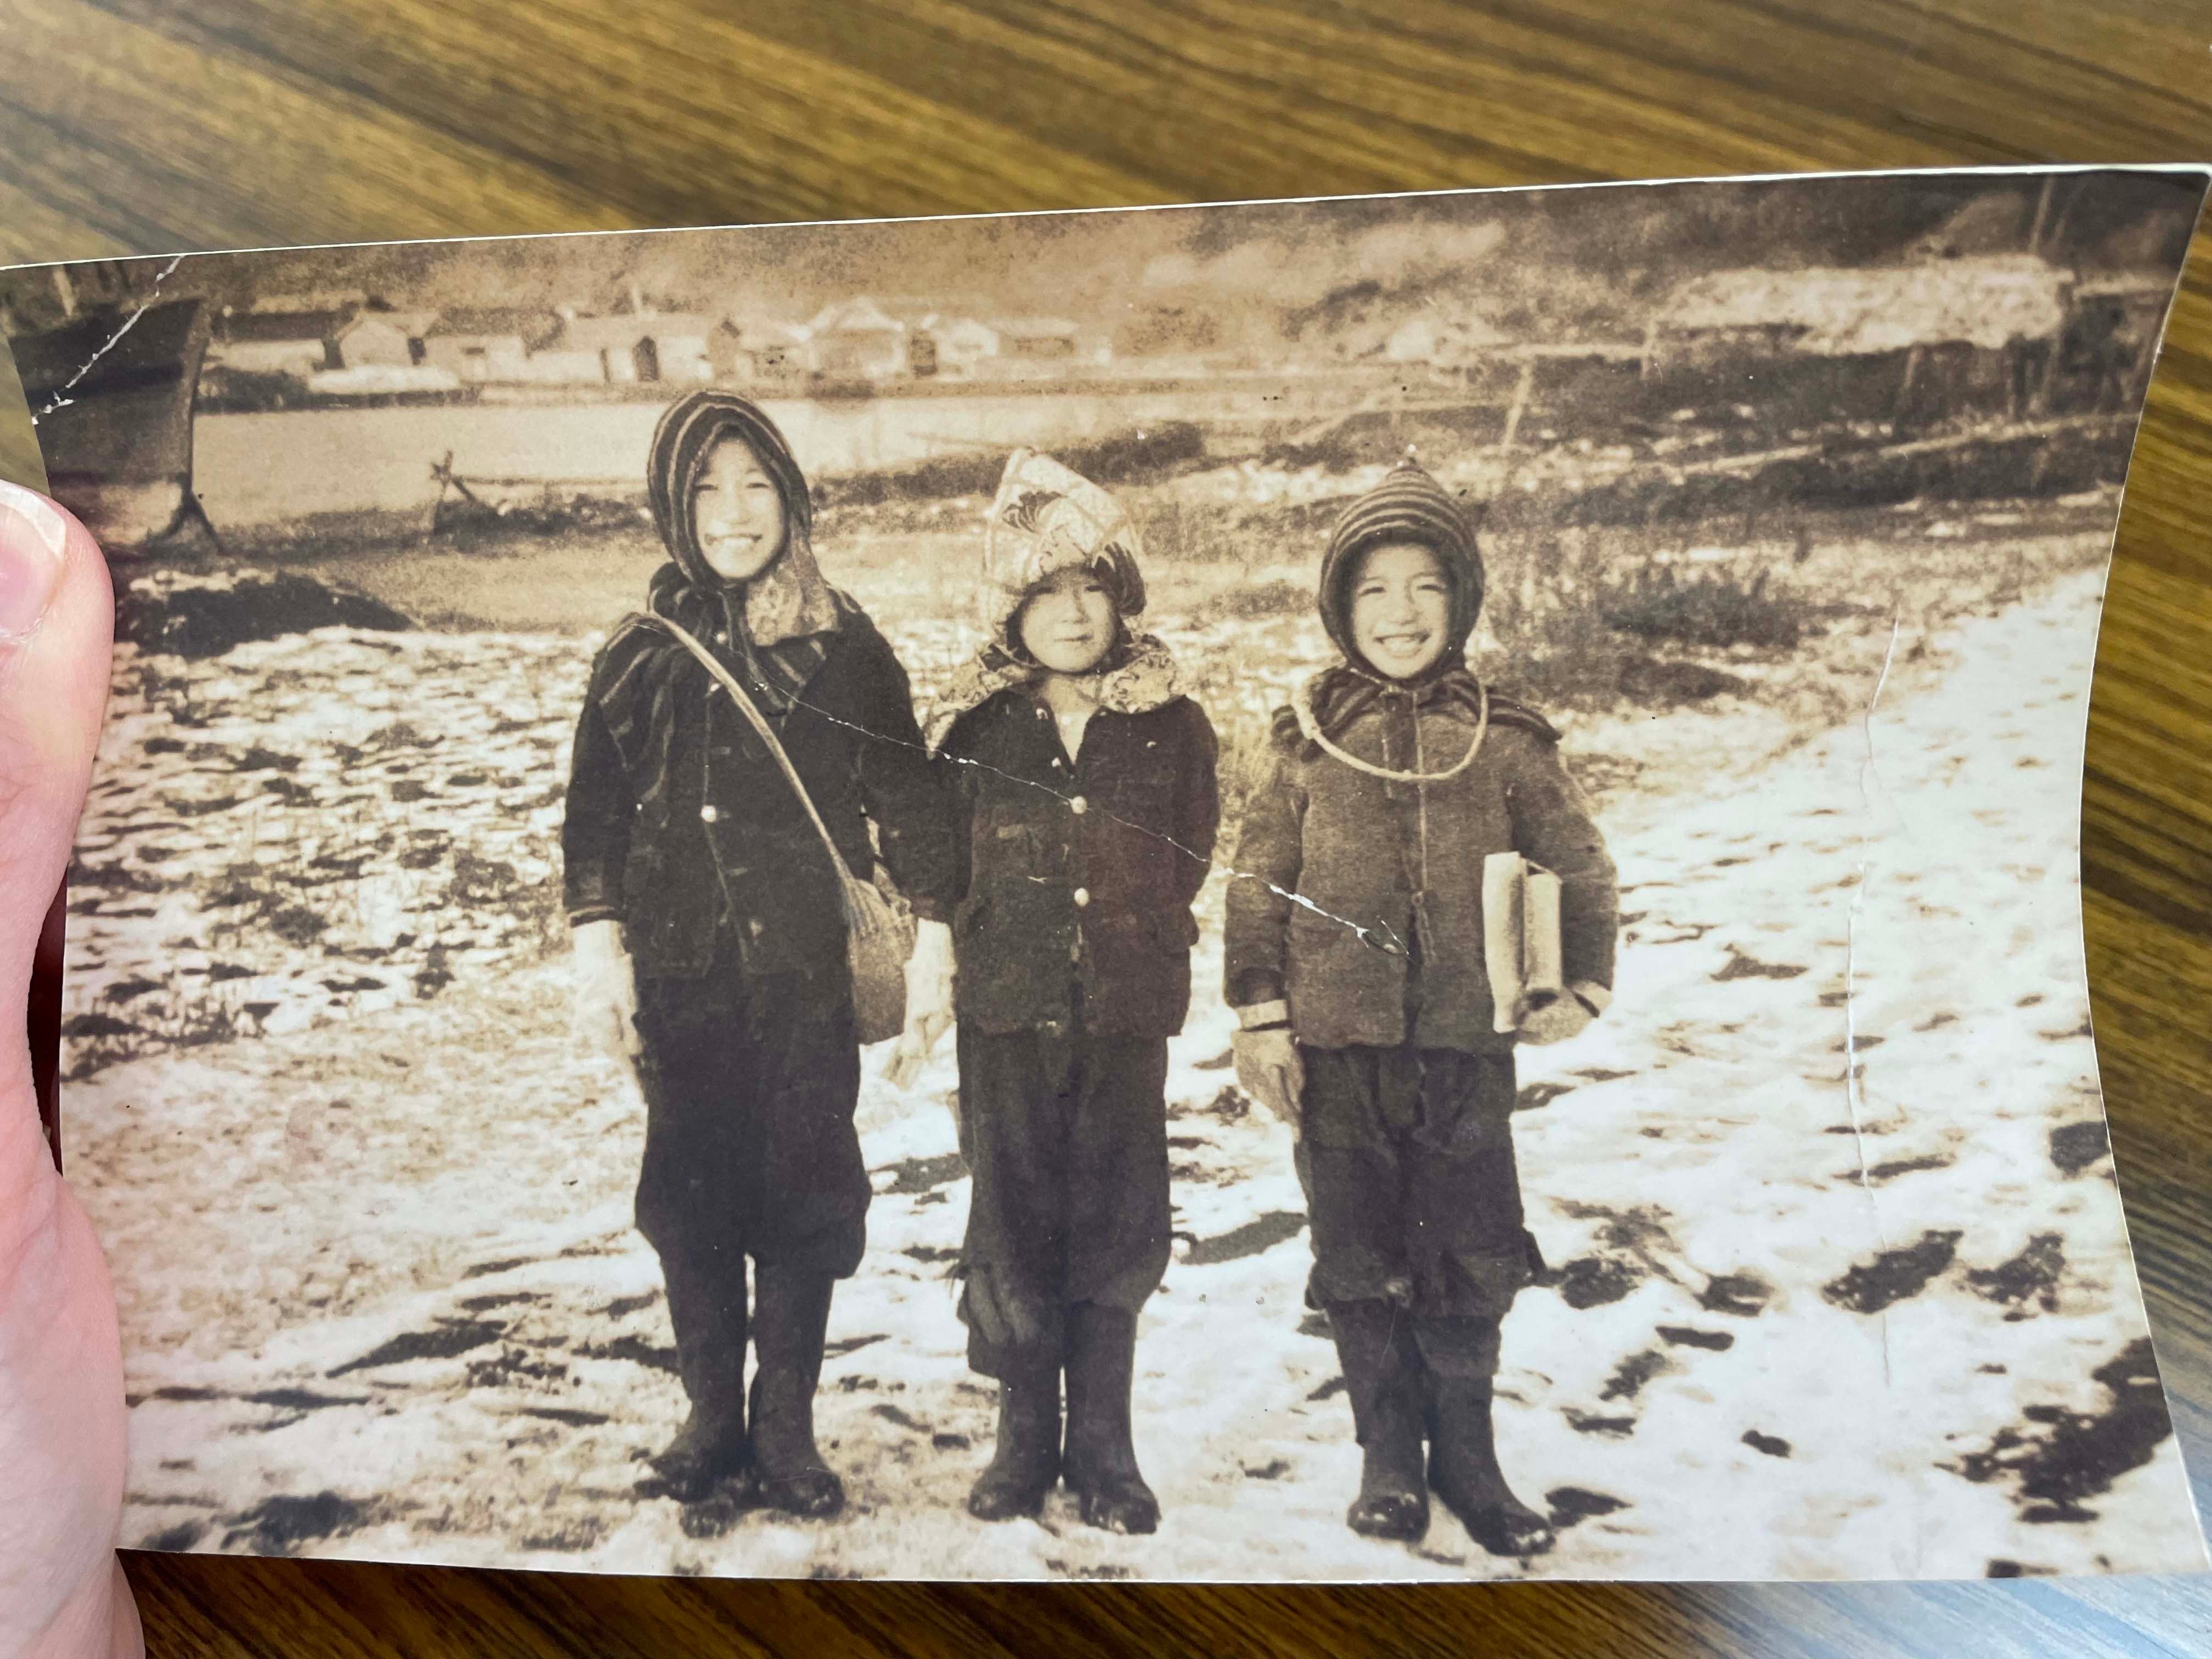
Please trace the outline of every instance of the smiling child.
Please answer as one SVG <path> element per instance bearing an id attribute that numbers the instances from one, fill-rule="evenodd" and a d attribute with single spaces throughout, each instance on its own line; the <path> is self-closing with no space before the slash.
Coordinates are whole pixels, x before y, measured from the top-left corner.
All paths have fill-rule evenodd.
<path id="1" fill-rule="evenodd" d="M 1573 1036 L 1608 1001 L 1617 921 L 1613 866 L 1547 721 L 1475 679 L 1463 656 L 1483 599 L 1483 569 L 1472 527 L 1458 501 L 1409 459 L 1349 508 L 1336 526 L 1321 570 L 1318 608 L 1341 658 L 1275 716 L 1261 779 L 1248 798 L 1228 899 L 1225 994 L 1239 1015 L 1236 1062 L 1243 1086 L 1293 1126 L 1315 1256 L 1307 1296 L 1330 1320 L 1364 1455 L 1363 1481 L 1346 1522 L 1362 1534 L 1410 1541 L 1426 1532 L 1431 1490 L 1492 1553 L 1526 1556 L 1550 1547 L 1549 1525 L 1513 1496 L 1496 1457 L 1492 1398 L 1504 1315 L 1542 1265 L 1523 1218 L 1510 1121 L 1516 1096 L 1513 1031 L 1498 1032 L 1485 963 L 1481 899 L 1485 857 L 1514 850 L 1561 878 L 1562 955 L 1571 993 L 1523 1018 L 1517 1036 L 1543 1042 Z"/>
<path id="2" fill-rule="evenodd" d="M 961 896 L 955 921 L 960 1144 L 975 1176 L 963 1261 L 970 1366 L 999 1382 L 997 1452 L 969 1498 L 969 1511 L 991 1521 L 1033 1515 L 1063 1474 L 1087 1523 L 1131 1534 L 1154 1530 L 1159 1507 L 1135 1460 L 1130 1412 L 1138 1312 L 1162 1280 L 1171 1248 L 1165 1093 L 1168 1038 L 1181 1030 L 1191 994 L 1192 903 L 1206 874 L 1218 823 L 1214 732 L 1199 705 L 1181 694 L 1166 647 L 1127 626 L 1146 604 L 1136 530 L 1107 494 L 1050 459 L 1018 451 L 1010 462 L 987 533 L 984 609 L 990 637 L 953 686 L 940 757 L 955 800 Z"/>

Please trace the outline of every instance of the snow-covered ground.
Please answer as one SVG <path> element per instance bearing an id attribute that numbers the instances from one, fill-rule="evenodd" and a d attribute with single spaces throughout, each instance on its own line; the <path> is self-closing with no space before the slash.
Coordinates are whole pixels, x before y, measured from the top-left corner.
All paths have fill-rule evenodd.
<path id="1" fill-rule="evenodd" d="M 1582 1040 L 1523 1054 L 1518 1139 L 1531 1218 L 1556 1280 L 1525 1293 L 1507 1324 L 1500 1425 L 1509 1474 L 1563 1523 L 1557 1552 L 1527 1566 L 1492 1560 L 1443 1515 L 1416 1551 L 1358 1539 L 1341 1525 L 1358 1463 L 1332 1349 L 1301 1304 L 1308 1249 L 1286 1135 L 1230 1088 L 1227 1012 L 1205 994 L 1172 1055 L 1178 1260 L 1146 1316 L 1139 1354 L 1138 1447 L 1166 1515 L 1152 1539 L 1092 1533 L 1056 1498 L 1040 1522 L 983 1526 L 960 1508 L 990 1443 L 989 1394 L 965 1369 L 949 1276 L 967 1200 L 948 1111 L 949 1052 L 904 1096 L 870 1073 L 860 1121 L 878 1188 L 867 1261 L 837 1297 L 818 1422 L 854 1506 L 826 1526 L 637 1498 L 638 1460 L 682 1414 L 654 1258 L 629 1225 L 643 1113 L 623 1074 L 567 1054 L 564 974 L 530 931 L 553 870 L 558 726 L 582 666 L 567 642 L 319 634 L 182 668 L 199 728 L 175 730 L 176 686 L 123 708 L 113 742 L 135 758 L 94 804 L 84 861 L 112 872 L 76 922 L 79 1081 L 67 1093 L 70 1164 L 115 1261 L 131 1370 L 131 1544 L 637 1572 L 1152 1578 L 1834 1577 L 2199 1568 L 2203 1551 L 2155 1382 L 2097 1097 L 2078 925 L 2079 768 L 2100 579 L 2081 574 L 1928 636 L 1911 616 L 1858 638 L 1849 669 L 1862 718 L 1790 744 L 1754 699 L 1581 724 L 1577 748 L 1661 757 L 1606 803 L 1627 917 L 1616 1004 Z M 297 789 L 240 788 L 186 748 L 140 765 L 147 737 L 236 750 L 281 715 L 320 758 L 261 769 Z M 1218 982 L 1217 882 L 1198 976 Z M 157 880 L 148 848 L 208 876 Z M 392 653 L 411 663 L 413 692 L 392 701 Z M 500 767 L 448 763 L 472 744 Z"/>

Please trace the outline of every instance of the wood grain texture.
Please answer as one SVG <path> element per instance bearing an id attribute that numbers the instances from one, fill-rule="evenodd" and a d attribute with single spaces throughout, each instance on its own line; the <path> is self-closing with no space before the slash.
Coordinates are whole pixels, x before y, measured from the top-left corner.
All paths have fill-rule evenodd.
<path id="1" fill-rule="evenodd" d="M 0 0 L 0 259 L 47 259 L 228 246 L 1002 210 L 1815 168 L 2212 158 L 2212 18 L 2193 0 L 855 0 L 733 5 L 710 0 Z M 1528 1653 L 1565 1656 L 2184 1655 L 2212 1650 L 2212 1596 L 2197 1582 L 1743 1588 L 1552 1585 L 1454 1589 L 1012 1589 L 619 1580 L 178 1557 L 131 1561 L 155 1654 L 167 1655 L 865 1655 Z M 2203 526 L 2212 489 L 2212 242 L 2200 242 L 2152 394 L 2119 538 L 2091 714 L 2083 862 L 2093 999 L 2117 1153 L 2162 1360 L 2200 1484 L 2212 1470 L 2212 562 Z"/>

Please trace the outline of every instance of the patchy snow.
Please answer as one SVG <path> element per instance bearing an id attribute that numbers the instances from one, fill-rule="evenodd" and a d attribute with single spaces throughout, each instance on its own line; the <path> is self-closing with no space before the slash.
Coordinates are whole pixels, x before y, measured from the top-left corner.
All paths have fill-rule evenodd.
<path id="1" fill-rule="evenodd" d="M 1605 805 L 1628 918 L 1613 1010 L 1578 1042 L 1523 1054 L 1517 1134 L 1531 1223 L 1555 1272 L 1508 1320 L 1499 1420 L 1508 1473 L 1565 1522 L 1557 1552 L 1526 1566 L 1487 1557 L 1443 1513 L 1418 1550 L 1357 1539 L 1341 1524 L 1359 1462 L 1331 1347 L 1301 1305 L 1308 1250 L 1287 1136 L 1229 1087 L 1227 1011 L 1202 994 L 1170 1079 L 1179 1259 L 1146 1315 L 1139 1353 L 1138 1447 L 1166 1517 L 1149 1540 L 1091 1532 L 1056 1496 L 1042 1522 L 984 1526 L 960 1507 L 989 1449 L 990 1393 L 966 1370 L 949 1276 L 968 1197 L 949 1114 L 950 1043 L 904 1095 L 869 1068 L 860 1123 L 878 1188 L 866 1262 L 836 1298 L 818 1423 L 854 1507 L 826 1526 L 635 1498 L 639 1459 L 682 1415 L 655 1261 L 629 1224 L 643 1114 L 625 1075 L 567 1054 L 565 973 L 531 931 L 554 868 L 561 751 L 587 654 L 567 641 L 337 634 L 246 647 L 206 664 L 142 661 L 195 730 L 125 696 L 82 860 L 109 879 L 77 915 L 76 1012 L 132 1028 L 80 1027 L 69 1104 L 71 1167 L 116 1263 L 134 1402 L 130 1544 L 630 1572 L 988 1577 L 1297 1578 L 1942 1577 L 2021 1571 L 2191 1571 L 2205 1560 L 2162 1400 L 2142 1382 L 2146 1329 L 2102 1132 L 2080 941 L 2075 826 L 2100 579 L 2083 574 L 1926 637 L 1909 614 L 1872 712 L 1802 741 L 1753 701 L 1579 724 L 1571 743 L 1647 762 Z M 1853 695 L 1865 708 L 1890 639 L 1887 623 L 1855 636 Z M 1201 986 L 1218 982 L 1218 881 L 1202 903 Z M 924 683 L 953 639 L 897 632 Z M 217 749 L 142 757 L 150 735 Z"/>

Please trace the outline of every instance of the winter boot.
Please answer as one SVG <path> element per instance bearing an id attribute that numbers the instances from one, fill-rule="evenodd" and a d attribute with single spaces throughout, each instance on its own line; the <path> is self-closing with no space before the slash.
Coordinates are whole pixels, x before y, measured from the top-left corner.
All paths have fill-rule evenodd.
<path id="1" fill-rule="evenodd" d="M 744 1375 L 747 1332 L 746 1294 L 743 1257 L 738 1257 L 734 1274 L 709 1278 L 673 1265 L 666 1267 L 668 1300 L 677 1340 L 679 1374 L 691 1404 L 688 1419 L 667 1447 L 648 1459 L 661 1492 L 682 1503 L 697 1503 L 726 1483 L 734 1486 L 749 1480 L 750 1449 L 747 1439 Z"/>
<path id="2" fill-rule="evenodd" d="M 1417 1331 L 1426 1372 L 1426 1413 L 1430 1447 L 1429 1484 L 1433 1493 L 1460 1519 L 1476 1542 L 1493 1555 L 1525 1558 L 1547 1553 L 1556 1540 L 1549 1522 L 1519 1501 L 1506 1482 L 1497 1456 L 1493 1424 L 1496 1320 L 1457 1319 L 1423 1322 Z"/>
<path id="3" fill-rule="evenodd" d="M 1085 1523 L 1120 1534 L 1151 1534 L 1158 1528 L 1159 1504 L 1138 1468 L 1132 1441 L 1131 1411 L 1136 1317 L 1132 1312 L 1102 1304 L 1085 1303 L 1073 1310 L 1066 1376 L 1067 1413 L 1063 1472 Z"/>
<path id="4" fill-rule="evenodd" d="M 751 1392 L 753 1472 L 761 1500 L 769 1506 L 802 1517 L 823 1518 L 838 1514 L 846 1501 L 842 1483 L 823 1460 L 814 1440 L 812 1405 L 819 1378 L 834 1279 L 820 1272 L 762 1263 L 757 1267 L 758 1294 L 755 1318 L 755 1344 L 758 1363 Z"/>
<path id="5" fill-rule="evenodd" d="M 1407 1316 L 1400 1308 L 1386 1300 L 1372 1299 L 1328 1304 L 1327 1310 L 1345 1378 L 1364 1462 L 1359 1494 L 1346 1511 L 1346 1522 L 1356 1534 L 1384 1540 L 1413 1543 L 1425 1535 L 1430 1521 L 1427 1488 L 1423 1469 L 1423 1404 L 1420 1361 Z"/>
<path id="6" fill-rule="evenodd" d="M 994 1522 L 1036 1516 L 1060 1474 L 1060 1367 L 1055 1357 L 1008 1366 L 1000 1380 L 996 1448 L 991 1462 L 972 1488 L 966 1507 L 978 1519 Z"/>

